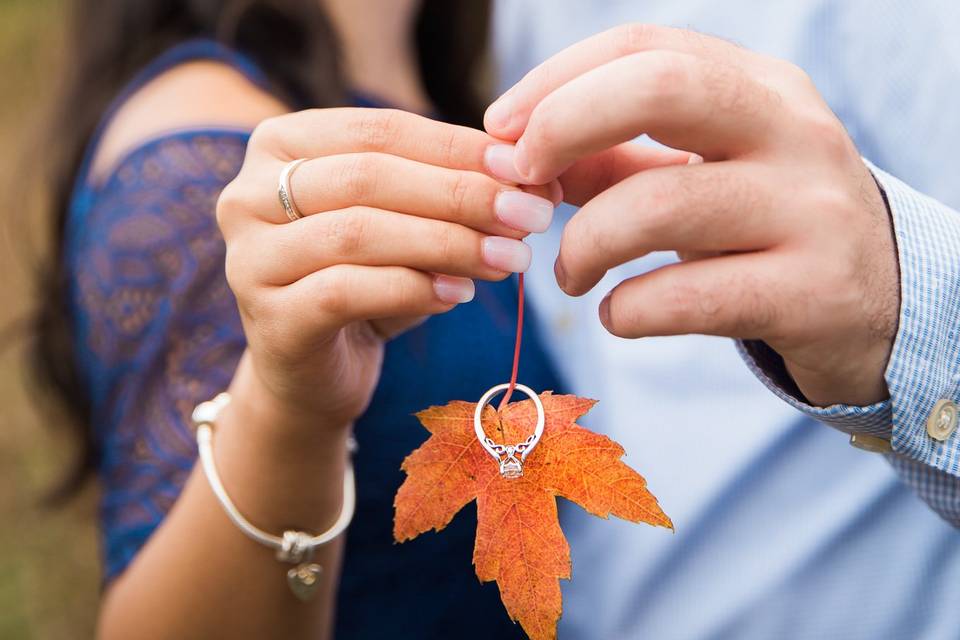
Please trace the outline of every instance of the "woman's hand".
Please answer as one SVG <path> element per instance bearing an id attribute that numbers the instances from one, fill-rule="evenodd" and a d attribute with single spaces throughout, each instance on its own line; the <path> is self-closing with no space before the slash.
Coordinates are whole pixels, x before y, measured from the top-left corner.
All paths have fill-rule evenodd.
<path id="1" fill-rule="evenodd" d="M 802 392 L 815 404 L 868 404 L 887 397 L 884 372 L 896 331 L 899 306 L 897 256 L 889 214 L 874 179 L 842 126 L 803 71 L 784 61 L 756 54 L 721 40 L 688 31 L 645 25 L 626 25 L 576 44 L 535 69 L 489 108 L 485 122 L 490 134 L 516 142 L 514 178 L 537 184 L 559 177 L 570 202 L 584 205 L 565 228 L 556 267 L 558 284 L 570 295 L 581 295 L 595 286 L 607 270 L 655 250 L 674 250 L 689 260 L 619 283 L 600 306 L 601 321 L 611 333 L 623 337 L 695 333 L 762 339 L 779 352 Z M 632 171 L 636 146 L 620 144 L 644 133 L 669 146 L 697 153 L 708 162 Z"/>
<path id="2" fill-rule="evenodd" d="M 227 245 L 226 274 L 238 302 L 249 349 L 241 368 L 248 379 L 251 372 L 265 393 L 258 395 L 320 423 L 346 426 L 365 409 L 378 378 L 385 340 L 421 322 L 425 316 L 442 313 L 474 297 L 473 279 L 499 280 L 528 268 L 531 251 L 520 239 L 549 225 L 554 202 L 485 176 L 485 152 L 493 140 L 484 133 L 393 110 L 347 108 L 304 111 L 265 120 L 253 133 L 241 173 L 224 190 L 217 205 L 217 218 Z M 278 177 L 287 161 L 308 158 L 292 175 L 290 192 L 304 218 L 289 222 L 277 197 Z"/>

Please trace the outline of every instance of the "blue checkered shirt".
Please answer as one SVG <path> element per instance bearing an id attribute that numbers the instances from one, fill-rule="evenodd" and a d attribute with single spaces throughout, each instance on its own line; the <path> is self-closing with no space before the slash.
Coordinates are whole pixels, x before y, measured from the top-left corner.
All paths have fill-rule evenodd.
<path id="1" fill-rule="evenodd" d="M 924 501 L 954 526 L 960 526 L 960 436 L 956 431 L 942 443 L 927 432 L 927 423 L 940 400 L 960 402 L 960 347 L 956 338 L 960 324 L 960 213 L 934 199 L 922 194 L 868 162 L 886 195 L 894 226 L 901 278 L 901 303 L 898 331 L 885 375 L 890 393 L 890 399 L 868 406 L 835 405 L 828 407 L 815 407 L 792 395 L 768 373 L 769 365 L 750 345 L 740 344 L 740 352 L 753 372 L 778 396 L 799 410 L 846 433 L 870 435 L 890 440 L 894 451 L 886 456 L 893 467 Z"/>

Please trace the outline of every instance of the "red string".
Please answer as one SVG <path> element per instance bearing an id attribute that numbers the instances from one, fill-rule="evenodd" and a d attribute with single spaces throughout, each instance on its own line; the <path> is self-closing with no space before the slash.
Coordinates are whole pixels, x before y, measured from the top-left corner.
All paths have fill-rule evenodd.
<path id="1" fill-rule="evenodd" d="M 517 378 L 523 326 L 524 306 L 524 273 L 518 273 L 518 311 L 516 335 L 512 372 L 509 385 L 498 407 L 498 411 L 501 411 L 508 403 L 515 389 Z"/>

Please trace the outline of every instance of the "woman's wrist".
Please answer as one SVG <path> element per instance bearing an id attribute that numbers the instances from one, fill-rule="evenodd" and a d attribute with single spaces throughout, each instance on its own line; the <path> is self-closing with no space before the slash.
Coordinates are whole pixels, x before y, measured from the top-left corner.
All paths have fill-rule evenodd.
<path id="1" fill-rule="evenodd" d="M 257 372 L 251 354 L 247 351 L 241 359 L 229 389 L 232 398 L 231 405 L 246 415 L 245 422 L 252 428 L 266 428 L 269 432 L 268 438 L 279 447 L 309 447 L 313 444 L 339 440 L 353 426 L 349 420 L 327 416 L 321 413 L 311 404 L 283 398 L 272 392 Z"/>
<path id="2" fill-rule="evenodd" d="M 314 532 L 325 530 L 335 521 L 342 507 L 344 469 L 347 461 L 347 443 L 350 433 L 349 425 L 326 424 L 296 407 L 287 407 L 276 401 L 257 384 L 248 367 L 242 363 L 230 388 L 231 402 L 222 412 L 215 427 L 214 458 L 226 489 L 239 509 L 252 522 L 264 530 L 278 532 L 291 528 Z"/>

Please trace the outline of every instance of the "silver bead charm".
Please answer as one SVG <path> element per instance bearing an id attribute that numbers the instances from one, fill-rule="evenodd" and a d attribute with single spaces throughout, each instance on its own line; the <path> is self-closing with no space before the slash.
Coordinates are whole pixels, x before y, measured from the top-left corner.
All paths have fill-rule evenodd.
<path id="1" fill-rule="evenodd" d="M 288 530 L 283 533 L 281 546 L 276 552 L 276 557 L 278 561 L 296 564 L 308 560 L 312 557 L 314 548 L 311 536 L 304 532 L 292 530 Z"/>

